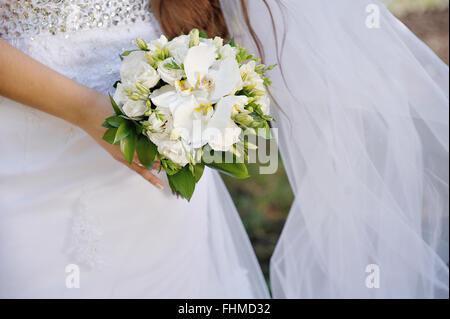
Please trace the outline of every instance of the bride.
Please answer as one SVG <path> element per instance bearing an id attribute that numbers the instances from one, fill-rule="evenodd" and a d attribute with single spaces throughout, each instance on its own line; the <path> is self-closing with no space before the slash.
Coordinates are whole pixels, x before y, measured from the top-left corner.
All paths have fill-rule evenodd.
<path id="1" fill-rule="evenodd" d="M 172 196 L 161 173 L 151 172 L 136 164 L 125 165 L 117 148 L 103 142 L 102 121 L 112 113 L 106 94 L 118 77 L 119 53 L 132 46 L 131 40 L 139 37 L 150 41 L 164 32 L 170 38 L 196 27 L 228 39 L 233 34 L 239 43 L 260 52 L 268 63 L 279 63 L 273 90 L 280 146 L 296 198 L 272 260 L 270 276 L 274 298 L 392 298 L 448 297 L 448 68 L 376 1 L 274 0 L 195 0 L 108 0 L 92 2 L 84 0 L 0 0 L 0 87 L 0 149 L 0 298 L 266 298 L 270 296 L 255 256 L 226 188 L 216 173 L 207 170 L 190 203 Z"/>

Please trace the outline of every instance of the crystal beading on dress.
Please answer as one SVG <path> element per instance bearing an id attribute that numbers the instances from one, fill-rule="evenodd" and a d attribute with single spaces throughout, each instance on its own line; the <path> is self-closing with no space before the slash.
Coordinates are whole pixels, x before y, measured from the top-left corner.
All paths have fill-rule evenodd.
<path id="1" fill-rule="evenodd" d="M 0 38 L 8 39 L 41 35 L 54 35 L 58 33 L 65 33 L 96 28 L 106 28 L 111 26 L 124 25 L 134 23 L 138 21 L 151 21 L 152 17 L 149 7 L 149 0 L 99 0 L 95 1 L 83 0 L 0 0 Z"/>

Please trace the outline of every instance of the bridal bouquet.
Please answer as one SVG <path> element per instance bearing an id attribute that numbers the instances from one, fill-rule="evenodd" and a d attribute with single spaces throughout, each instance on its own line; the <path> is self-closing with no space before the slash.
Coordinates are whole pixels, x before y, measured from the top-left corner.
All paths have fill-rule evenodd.
<path id="1" fill-rule="evenodd" d="M 254 55 L 248 54 L 246 49 L 237 45 L 233 40 L 226 44 L 219 36 L 210 40 L 203 31 L 193 30 L 188 34 L 169 40 L 164 36 L 148 44 L 141 39 L 137 39 L 137 49 L 125 52 L 121 55 L 120 80 L 115 85 L 116 90 L 114 96 L 110 96 L 115 115 L 107 118 L 103 126 L 108 128 L 103 139 L 112 144 L 119 145 L 124 158 L 131 164 L 136 153 L 141 165 L 152 169 L 154 161 L 159 159 L 166 174 L 173 192 L 190 200 L 206 166 L 213 168 L 240 179 L 248 178 L 248 171 L 245 162 L 249 150 L 257 147 L 244 139 L 244 134 L 256 134 L 270 139 L 269 121 L 274 120 L 269 115 L 270 101 L 265 86 L 272 84 L 266 72 L 273 68 L 260 64 Z"/>

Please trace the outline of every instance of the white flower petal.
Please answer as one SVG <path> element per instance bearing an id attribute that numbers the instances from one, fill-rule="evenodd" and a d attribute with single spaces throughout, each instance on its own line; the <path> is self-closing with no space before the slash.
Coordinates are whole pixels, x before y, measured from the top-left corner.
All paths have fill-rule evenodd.
<path id="1" fill-rule="evenodd" d="M 230 150 L 233 145 L 239 141 L 240 136 L 243 130 L 237 126 L 231 119 L 229 124 L 225 130 L 222 135 L 217 135 L 209 140 L 209 144 L 213 150 L 225 152 Z"/>
<path id="2" fill-rule="evenodd" d="M 146 60 L 144 51 L 135 51 L 126 56 L 122 62 L 120 68 L 120 73 L 122 82 L 126 82 L 131 83 L 139 82 L 143 85 L 149 89 L 153 87 L 159 82 L 160 78 L 158 73 Z"/>
<path id="3" fill-rule="evenodd" d="M 157 51 L 158 50 L 160 50 L 165 47 L 168 43 L 168 39 L 163 34 L 159 39 L 152 41 L 151 42 L 149 46 L 149 50 L 153 52 L 153 53 Z"/>
<path id="4" fill-rule="evenodd" d="M 214 150 L 223 151 L 227 151 L 232 145 L 238 141 L 241 130 L 231 119 L 232 112 L 235 105 L 245 103 L 245 98 L 248 101 L 247 97 L 241 96 L 228 96 L 220 100 L 215 107 L 215 112 L 208 124 L 207 131 L 208 129 L 207 135 L 208 141 Z"/>
<path id="5" fill-rule="evenodd" d="M 270 115 L 270 108 L 271 102 L 270 98 L 267 94 L 263 96 L 259 98 L 260 99 L 256 102 L 261 105 L 261 111 L 262 111 L 264 115 Z"/>
<path id="6" fill-rule="evenodd" d="M 235 59 L 238 51 L 238 49 L 228 44 L 225 44 L 220 50 L 220 54 L 222 59 L 225 59 L 231 57 Z"/>
<path id="7" fill-rule="evenodd" d="M 223 97 L 228 95 L 233 94 L 239 89 L 242 84 L 241 74 L 240 73 L 239 66 L 235 58 L 230 57 L 223 60 L 218 63 L 217 67 L 210 70 L 210 76 L 215 80 L 215 85 L 210 95 L 210 100 L 214 103 Z"/>
<path id="8" fill-rule="evenodd" d="M 125 89 L 128 89 L 129 87 L 130 86 L 123 83 L 118 83 L 113 98 L 116 103 L 120 106 L 121 106 L 129 100 L 128 96 L 125 91 Z"/>
<path id="9" fill-rule="evenodd" d="M 158 107 L 163 107 L 168 108 L 173 112 L 183 100 L 183 97 L 177 94 L 176 90 L 171 86 L 167 85 L 155 91 L 150 95 L 151 102 Z"/>
<path id="10" fill-rule="evenodd" d="M 122 109 L 125 114 L 126 115 L 131 118 L 136 118 L 144 115 L 148 110 L 148 108 L 145 102 L 140 100 L 138 101 L 129 100 L 123 105 Z"/>
<path id="11" fill-rule="evenodd" d="M 216 104 L 215 108 L 215 112 L 213 116 L 208 125 L 209 127 L 217 129 L 223 131 L 228 127 L 234 105 L 239 103 L 242 99 L 242 97 L 236 96 L 229 96 L 223 98 Z"/>
<path id="12" fill-rule="evenodd" d="M 240 69 L 242 80 L 243 78 L 243 87 L 250 86 L 263 87 L 263 83 L 264 81 L 259 74 L 255 71 L 256 63 L 255 61 L 251 61 L 246 64 L 242 65 Z"/>
<path id="13" fill-rule="evenodd" d="M 167 44 L 167 48 L 168 48 L 171 55 L 180 66 L 184 61 L 186 56 L 189 49 L 189 36 L 185 35 L 182 35 L 172 40 Z"/>
<path id="14" fill-rule="evenodd" d="M 185 59 L 184 64 L 187 79 L 190 85 L 194 88 L 198 81 L 199 77 L 202 78 L 209 73 L 208 71 L 215 61 L 217 55 L 215 47 L 207 46 L 197 46 L 189 49 Z"/>
<path id="15" fill-rule="evenodd" d="M 183 75 L 183 70 L 179 70 L 170 68 L 165 66 L 167 64 L 171 64 L 174 60 L 175 59 L 171 57 L 167 59 L 158 63 L 158 70 L 157 70 L 162 80 L 169 84 L 173 86 L 175 86 L 175 81 L 180 80 L 182 80 L 181 79 Z"/>
<path id="16" fill-rule="evenodd" d="M 131 52 L 128 56 L 125 56 L 121 63 L 120 68 L 120 75 L 122 80 L 124 81 L 128 79 L 133 78 L 135 77 L 136 69 L 138 69 L 142 62 L 146 62 L 145 53 L 144 51 L 133 51 L 135 52 Z"/>
<path id="17" fill-rule="evenodd" d="M 159 153 L 165 156 L 174 162 L 184 167 L 186 165 L 189 163 L 189 154 L 192 150 L 180 140 L 171 140 L 167 138 L 159 141 L 158 150 Z"/>

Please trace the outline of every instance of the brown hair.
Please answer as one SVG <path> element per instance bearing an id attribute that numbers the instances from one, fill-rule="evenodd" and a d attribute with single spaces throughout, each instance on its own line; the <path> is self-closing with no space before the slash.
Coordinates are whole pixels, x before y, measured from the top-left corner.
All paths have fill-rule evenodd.
<path id="1" fill-rule="evenodd" d="M 195 28 L 205 31 L 209 37 L 219 36 L 225 39 L 229 39 L 229 34 L 221 8 L 219 0 L 197 0 L 193 1 L 179 0 L 151 0 L 151 9 L 158 20 L 165 34 L 170 38 L 176 37 L 183 33 L 188 33 Z"/>

